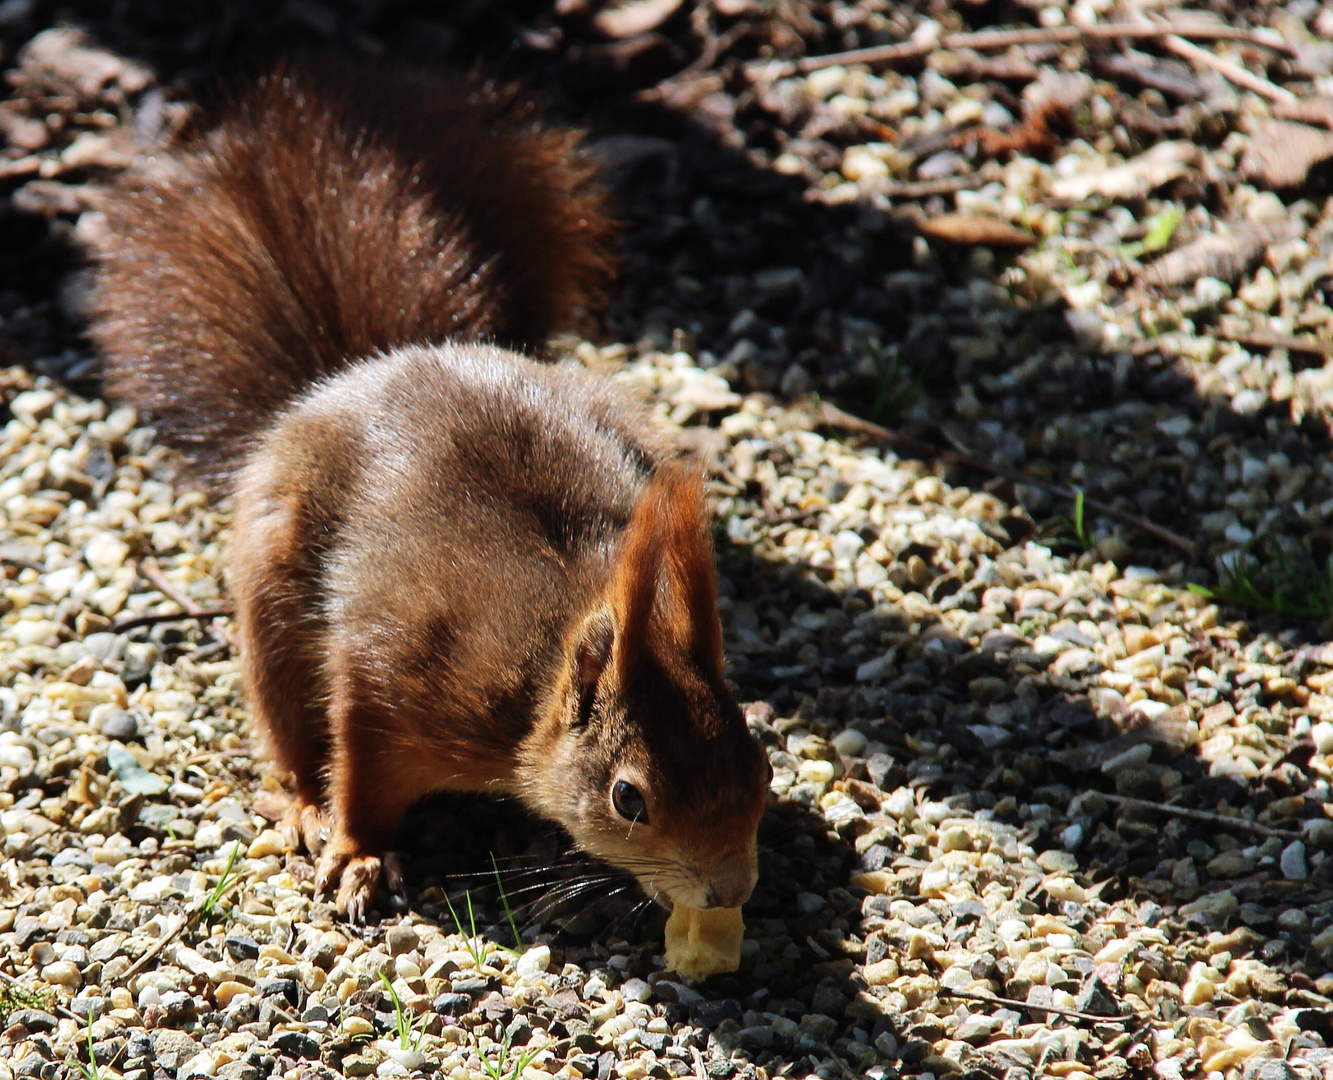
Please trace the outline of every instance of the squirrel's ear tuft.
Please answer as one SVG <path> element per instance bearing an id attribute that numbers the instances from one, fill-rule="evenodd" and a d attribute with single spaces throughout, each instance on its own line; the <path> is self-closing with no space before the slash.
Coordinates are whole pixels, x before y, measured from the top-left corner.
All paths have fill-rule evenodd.
<path id="1" fill-rule="evenodd" d="M 723 667 L 721 628 L 716 607 L 716 580 L 702 484 L 698 476 L 677 465 L 660 466 L 641 495 L 623 536 L 612 583 L 612 609 L 619 628 L 614 659 L 622 685 L 628 682 L 648 645 L 649 635 L 660 636 L 691 653 L 697 662 L 720 675 Z"/>
<path id="2" fill-rule="evenodd" d="M 670 609 L 673 636 L 689 649 L 698 663 L 721 677 L 724 665 L 721 624 L 717 608 L 717 582 L 708 512 L 701 478 L 696 474 L 678 468 L 670 493 L 670 530 L 663 538 L 673 601 Z"/>

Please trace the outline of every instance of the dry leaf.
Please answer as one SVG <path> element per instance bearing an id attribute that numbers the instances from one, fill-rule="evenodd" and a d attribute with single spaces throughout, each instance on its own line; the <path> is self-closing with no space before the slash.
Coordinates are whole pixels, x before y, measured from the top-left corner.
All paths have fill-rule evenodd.
<path id="1" fill-rule="evenodd" d="M 629 0 L 629 2 L 601 10 L 593 19 L 593 24 L 598 31 L 608 37 L 616 39 L 628 38 L 654 30 L 667 20 L 680 8 L 682 0 Z"/>
<path id="2" fill-rule="evenodd" d="M 931 218 L 924 218 L 916 225 L 922 234 L 934 240 L 963 245 L 1011 246 L 1030 246 L 1035 240 L 1030 232 L 1001 219 L 984 215 L 960 213 L 947 213 Z"/>
<path id="3" fill-rule="evenodd" d="M 1170 141 L 1160 143 L 1144 153 L 1120 165 L 1057 178 L 1051 184 L 1050 195 L 1061 200 L 1082 201 L 1094 195 L 1109 199 L 1128 200 L 1143 198 L 1158 188 L 1187 174 L 1202 162 L 1202 151 L 1194 144 L 1183 141 Z"/>
<path id="4" fill-rule="evenodd" d="M 1245 222 L 1202 236 L 1145 267 L 1140 276 L 1143 282 L 1162 288 L 1172 288 L 1191 284 L 1204 276 L 1232 283 L 1238 280 L 1261 260 L 1268 246 L 1291 238 L 1299 233 L 1299 223 L 1281 221 L 1263 223 Z"/>
<path id="5" fill-rule="evenodd" d="M 1333 157 L 1333 132 L 1285 120 L 1265 120 L 1251 139 L 1242 158 L 1240 170 L 1243 179 L 1270 190 L 1295 188 L 1303 186 L 1312 167 Z"/>
<path id="6" fill-rule="evenodd" d="M 1325 97 L 1298 98 L 1295 102 L 1278 101 L 1273 104 L 1273 113 L 1277 118 L 1333 128 L 1333 99 Z"/>

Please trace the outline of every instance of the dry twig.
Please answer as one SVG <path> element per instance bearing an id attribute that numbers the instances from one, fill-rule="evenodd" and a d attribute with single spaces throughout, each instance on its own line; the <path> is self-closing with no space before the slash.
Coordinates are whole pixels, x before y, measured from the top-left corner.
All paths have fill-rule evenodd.
<path id="1" fill-rule="evenodd" d="M 1066 1009 L 1053 1005 L 1041 1005 L 1017 999 L 959 990 L 952 990 L 941 987 L 937 992 L 943 996 L 961 999 L 1002 1005 L 1032 1013 L 1038 1012 L 1058 1015 L 1063 1017 L 1097 1023 L 1127 1023 L 1138 1019 L 1137 1014 L 1123 1015 L 1101 1015 Z"/>
<path id="2" fill-rule="evenodd" d="M 821 402 L 822 419 L 830 427 L 867 436 L 917 456 L 931 457 L 1016 483 L 1035 487 L 1072 502 L 1078 499 L 1078 493 L 1073 488 L 1019 471 L 1004 468 L 962 452 L 946 450 L 929 443 L 894 432 L 877 424 L 852 415 L 826 402 Z M 1143 517 L 1085 495 L 1083 501 L 1086 509 L 1127 523 L 1183 551 L 1193 559 L 1196 550 L 1192 541 Z"/>
<path id="3" fill-rule="evenodd" d="M 1251 349 L 1285 349 L 1290 352 L 1300 353 L 1328 358 L 1333 355 L 1333 344 L 1322 341 L 1312 335 L 1290 335 L 1261 330 L 1241 331 L 1229 331 L 1223 327 L 1212 330 L 1213 335 L 1219 339 L 1232 341 Z"/>
<path id="4" fill-rule="evenodd" d="M 1128 807 L 1139 807 L 1167 814 L 1240 829 L 1265 836 L 1277 837 L 1288 841 L 1300 839 L 1300 833 L 1275 828 L 1240 817 L 1164 803 L 1111 794 L 1103 794 L 1106 801 Z"/>
<path id="5" fill-rule="evenodd" d="M 1291 47 L 1275 32 L 1266 28 L 1252 30 L 1218 23 L 1197 23 L 1163 24 L 1135 22 L 1094 25 L 983 31 L 945 35 L 940 38 L 864 48 L 805 58 L 793 62 L 755 61 L 746 66 L 753 73 L 770 73 L 773 77 L 810 72 L 837 65 L 860 64 L 883 66 L 923 58 L 938 50 L 972 49 L 978 51 L 1003 50 L 1016 46 L 1073 43 L 1092 40 L 1136 39 L 1161 40 L 1173 36 L 1181 39 L 1241 41 L 1290 55 Z"/>
<path id="6" fill-rule="evenodd" d="M 131 978 L 142 970 L 169 944 L 178 938 L 193 920 L 195 916 L 183 914 L 178 916 L 172 928 L 156 940 L 134 964 L 117 978 L 116 982 L 123 982 Z"/>
<path id="7" fill-rule="evenodd" d="M 1162 42 L 1164 47 L 1197 66 L 1213 70 L 1237 86 L 1247 89 L 1272 101 L 1286 105 L 1293 105 L 1299 100 L 1295 94 L 1263 77 L 1256 75 L 1238 63 L 1219 56 L 1192 43 L 1178 33 L 1173 32 L 1163 37 Z"/>

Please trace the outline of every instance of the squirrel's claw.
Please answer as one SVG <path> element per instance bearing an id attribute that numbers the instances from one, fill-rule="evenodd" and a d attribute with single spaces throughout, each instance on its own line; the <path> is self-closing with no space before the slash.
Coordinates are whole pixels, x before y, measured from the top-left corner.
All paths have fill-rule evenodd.
<path id="1" fill-rule="evenodd" d="M 327 815 L 317 806 L 293 797 L 283 814 L 280 823 L 280 829 L 289 848 L 293 850 L 304 849 L 317 856 L 330 836 Z"/>
<path id="2" fill-rule="evenodd" d="M 383 862 L 379 856 L 359 855 L 335 843 L 326 846 L 318 864 L 316 876 L 316 889 L 321 895 L 336 891 L 335 905 L 352 923 L 362 923 L 378 888 L 383 871 Z"/>

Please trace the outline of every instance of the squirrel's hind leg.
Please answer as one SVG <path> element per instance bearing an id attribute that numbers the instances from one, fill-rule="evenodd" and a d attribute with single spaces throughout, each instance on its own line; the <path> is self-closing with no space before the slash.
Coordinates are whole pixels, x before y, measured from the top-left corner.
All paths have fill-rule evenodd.
<path id="1" fill-rule="evenodd" d="M 381 882 L 392 891 L 402 891 L 402 873 L 398 857 L 389 849 L 409 807 L 432 787 L 422 766 L 425 757 L 387 701 L 389 696 L 358 675 L 355 664 L 335 650 L 330 668 L 334 672 L 329 716 L 333 742 L 329 783 L 332 834 L 317 863 L 316 888 L 321 893 L 336 892 L 336 905 L 352 922 L 362 921 Z"/>
<path id="2" fill-rule="evenodd" d="M 287 500 L 244 479 L 237 493 L 237 510 L 230 566 L 230 581 L 235 600 L 246 695 L 257 734 L 280 777 L 295 797 L 282 818 L 282 828 L 290 844 L 317 852 L 328 834 L 327 820 L 321 808 L 326 803 L 324 779 L 330 748 L 323 663 L 324 633 L 319 607 L 313 529 Z"/>

